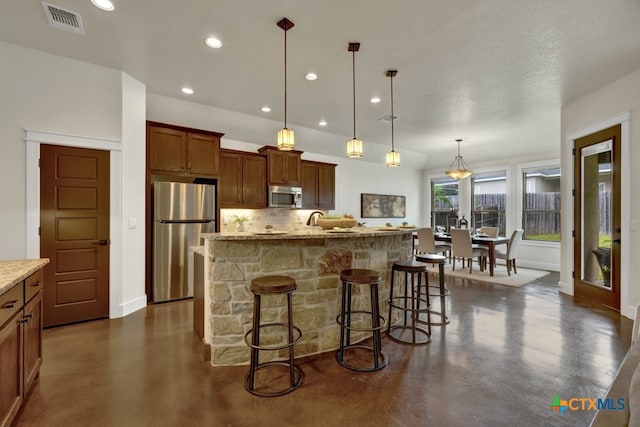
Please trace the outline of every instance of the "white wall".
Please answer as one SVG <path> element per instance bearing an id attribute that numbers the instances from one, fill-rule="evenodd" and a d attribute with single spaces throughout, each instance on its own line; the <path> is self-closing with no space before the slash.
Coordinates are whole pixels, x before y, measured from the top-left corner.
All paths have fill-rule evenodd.
<path id="1" fill-rule="evenodd" d="M 123 229 L 122 217 L 144 219 L 144 169 L 145 143 L 145 86 L 121 72 L 0 42 L 0 88 L 2 107 L 0 118 L 0 138 L 4 155 L 0 157 L 0 200 L 2 204 L 0 220 L 0 233 L 3 237 L 0 247 L 0 260 L 15 259 L 39 256 L 39 244 L 36 230 L 39 224 L 39 196 L 37 159 L 41 142 L 109 150 L 111 154 L 111 208 L 110 229 L 112 244 L 110 255 L 110 317 L 119 317 L 147 304 L 144 289 L 144 226 L 132 231 Z M 25 142 L 27 129 L 41 140 Z"/>
<path id="2" fill-rule="evenodd" d="M 121 226 L 123 242 L 121 256 L 122 263 L 121 294 L 111 312 L 120 311 L 119 315 L 125 315 L 145 306 L 147 300 L 145 292 L 145 200 L 143 196 L 145 192 L 146 122 L 146 89 L 145 85 L 123 73 L 122 80 L 122 170 L 121 192 L 122 196 Z"/>
<path id="3" fill-rule="evenodd" d="M 56 133 L 87 136 L 115 140 L 120 139 L 121 125 L 121 97 L 119 72 L 0 42 L 0 102 L 3 110 L 0 116 L 0 137 L 2 152 L 0 159 L 0 201 L 1 205 L 0 230 L 2 241 L 0 248 L 0 260 L 25 258 L 26 254 L 26 186 L 25 129 L 43 130 Z"/>
<path id="4" fill-rule="evenodd" d="M 632 317 L 634 313 L 634 306 L 640 302 L 640 287 L 634 278 L 640 277 L 640 265 L 636 261 L 640 254 L 640 236 L 638 232 L 638 222 L 640 218 L 640 198 L 636 183 L 640 178 L 640 170 L 630 167 L 640 161 L 640 69 L 562 108 L 562 133 L 563 137 L 562 156 L 563 179 L 562 184 L 563 200 L 570 196 L 574 180 L 564 171 L 573 171 L 570 136 L 578 134 L 583 130 L 591 128 L 596 131 L 600 123 L 604 126 L 610 126 L 609 121 L 627 115 L 630 119 L 623 128 L 623 145 L 622 162 L 622 208 L 621 311 L 625 316 Z M 573 219 L 571 215 L 564 215 L 563 232 L 561 283 L 563 288 L 567 293 L 573 294 L 573 285 L 571 275 L 573 268 L 573 248 L 570 232 L 573 228 Z"/>

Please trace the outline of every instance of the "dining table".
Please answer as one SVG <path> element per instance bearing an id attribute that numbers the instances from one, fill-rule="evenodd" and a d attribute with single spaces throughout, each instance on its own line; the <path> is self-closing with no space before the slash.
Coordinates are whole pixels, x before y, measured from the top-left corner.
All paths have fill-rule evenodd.
<path id="1" fill-rule="evenodd" d="M 487 246 L 488 250 L 489 266 L 490 276 L 494 276 L 495 252 L 495 246 L 502 244 L 506 244 L 509 242 L 509 238 L 504 236 L 492 237 L 481 235 L 476 234 L 471 236 L 472 243 L 480 245 Z M 451 238 L 450 234 L 434 234 L 434 240 L 451 243 Z"/>

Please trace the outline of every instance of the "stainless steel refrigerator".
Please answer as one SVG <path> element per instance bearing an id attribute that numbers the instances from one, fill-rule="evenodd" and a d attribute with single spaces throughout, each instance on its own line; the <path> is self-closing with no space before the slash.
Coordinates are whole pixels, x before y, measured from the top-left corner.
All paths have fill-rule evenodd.
<path id="1" fill-rule="evenodd" d="M 215 185 L 168 182 L 154 182 L 154 193 L 153 263 L 152 298 L 154 302 L 161 302 L 186 298 L 193 296 L 193 286 L 188 280 L 188 262 L 190 254 L 190 247 L 200 245 L 200 234 L 215 232 L 216 209 L 215 205 L 216 191 Z"/>

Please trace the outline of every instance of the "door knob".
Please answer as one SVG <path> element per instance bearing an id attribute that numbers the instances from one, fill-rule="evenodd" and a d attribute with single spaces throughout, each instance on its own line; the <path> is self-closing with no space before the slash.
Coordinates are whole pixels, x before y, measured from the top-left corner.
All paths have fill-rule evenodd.
<path id="1" fill-rule="evenodd" d="M 97 245 L 104 246 L 109 244 L 109 241 L 107 240 L 101 240 L 97 242 L 93 242 L 93 244 Z"/>

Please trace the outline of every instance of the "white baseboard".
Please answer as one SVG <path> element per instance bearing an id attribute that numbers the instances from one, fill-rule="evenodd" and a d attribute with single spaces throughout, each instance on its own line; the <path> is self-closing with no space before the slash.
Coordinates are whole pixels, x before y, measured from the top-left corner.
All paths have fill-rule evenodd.
<path id="1" fill-rule="evenodd" d="M 111 318 L 119 317 L 123 317 L 128 315 L 141 309 L 147 307 L 147 296 L 143 294 L 143 296 L 127 302 L 120 305 L 120 311 L 119 316 L 111 316 Z"/>

